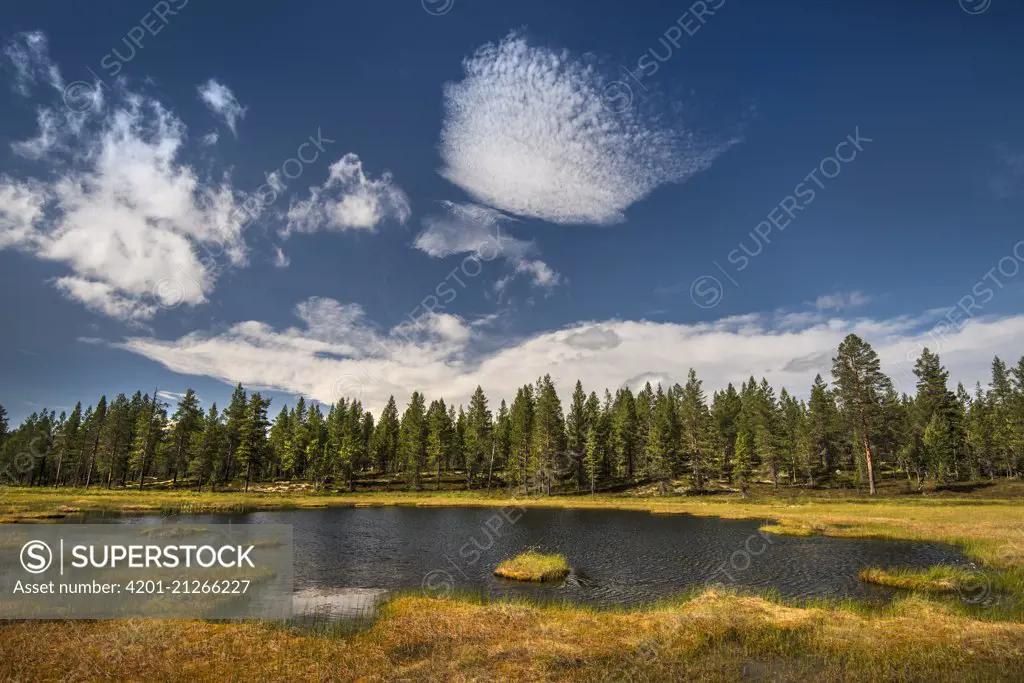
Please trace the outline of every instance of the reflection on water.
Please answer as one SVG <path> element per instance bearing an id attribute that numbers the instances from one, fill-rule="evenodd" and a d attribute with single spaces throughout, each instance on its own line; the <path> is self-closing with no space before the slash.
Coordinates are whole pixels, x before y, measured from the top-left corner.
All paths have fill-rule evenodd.
<path id="1" fill-rule="evenodd" d="M 296 602 L 309 608 L 351 613 L 371 608 L 386 590 L 414 590 L 437 596 L 467 591 L 488 596 L 515 596 L 603 605 L 637 605 L 674 595 L 693 587 L 716 583 L 761 590 L 775 589 L 784 597 L 885 599 L 891 591 L 858 581 L 857 571 L 869 566 L 922 567 L 938 563 L 970 565 L 954 547 L 928 543 L 816 537 L 792 537 L 758 533 L 763 521 L 656 515 L 636 511 L 500 508 L 440 508 L 372 507 L 270 512 L 174 518 L 182 522 L 284 523 L 294 525 Z M 493 577 L 493 569 L 503 560 L 529 548 L 565 554 L 573 571 L 566 580 L 556 584 L 522 584 Z M 161 521 L 159 517 L 109 520 L 123 522 Z"/>
<path id="2" fill-rule="evenodd" d="M 388 592 L 384 589 L 348 588 L 344 589 L 304 589 L 296 592 L 293 601 L 293 614 L 300 619 L 317 620 L 321 618 L 332 619 L 357 619 L 374 614 L 376 607 Z"/>

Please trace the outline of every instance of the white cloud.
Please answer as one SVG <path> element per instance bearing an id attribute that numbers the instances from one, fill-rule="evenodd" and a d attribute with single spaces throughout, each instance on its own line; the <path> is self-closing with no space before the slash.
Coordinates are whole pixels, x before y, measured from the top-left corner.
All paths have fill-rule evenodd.
<path id="1" fill-rule="evenodd" d="M 196 88 L 202 100 L 212 112 L 222 118 L 234 136 L 237 137 L 237 122 L 245 116 L 247 108 L 241 105 L 232 91 L 226 86 L 212 78 Z"/>
<path id="2" fill-rule="evenodd" d="M 219 140 L 219 133 L 216 131 L 211 131 L 203 136 L 201 139 L 201 143 L 205 146 L 211 146 L 216 144 Z"/>
<path id="3" fill-rule="evenodd" d="M 162 305 L 203 304 L 217 277 L 215 259 L 231 265 L 243 265 L 247 258 L 241 231 L 243 213 L 228 179 L 205 181 L 179 158 L 185 135 L 185 125 L 158 101 L 124 90 L 110 111 L 94 108 L 55 132 L 52 121 L 67 123 L 67 107 L 43 109 L 39 117 L 40 137 L 14 148 L 48 163 L 46 180 L 0 177 L 0 248 L 16 248 L 36 257 L 65 264 L 71 272 L 54 283 L 63 294 L 102 314 L 124 320 L 150 319 Z"/>
<path id="4" fill-rule="evenodd" d="M 275 246 L 274 263 L 275 267 L 284 268 L 290 265 L 291 260 L 283 251 L 280 247 Z"/>
<path id="5" fill-rule="evenodd" d="M 404 192 L 393 183 L 391 173 L 385 172 L 377 181 L 367 177 L 363 169 L 362 162 L 356 154 L 349 153 L 330 166 L 328 179 L 321 187 L 310 187 L 310 197 L 304 201 L 292 201 L 287 214 L 288 222 L 282 234 L 287 235 L 293 232 L 312 233 L 322 229 L 346 230 L 355 229 L 374 231 L 380 222 L 389 218 L 404 224 L 411 214 L 408 198 Z"/>
<path id="6" fill-rule="evenodd" d="M 1024 333 L 1024 316 L 972 318 L 962 329 L 938 340 L 927 334 L 935 319 L 905 316 L 883 320 L 834 318 L 783 329 L 777 326 L 778 315 L 751 314 L 691 325 L 619 320 L 579 323 L 564 329 L 545 332 L 494 348 L 501 341 L 486 337 L 481 326 L 449 315 L 425 319 L 418 330 L 409 325 L 386 336 L 367 320 L 361 308 L 327 299 L 310 299 L 296 309 L 305 326 L 278 331 L 259 321 L 240 322 L 225 332 L 207 335 L 194 333 L 170 342 L 145 337 L 128 339 L 122 347 L 162 363 L 173 371 L 304 394 L 325 402 L 337 400 L 340 386 L 348 396 L 359 396 L 369 408 L 379 412 L 391 394 L 404 402 L 413 390 L 464 404 L 479 383 L 494 402 L 513 399 L 516 388 L 550 372 L 566 399 L 578 377 L 588 391 L 654 381 L 683 381 L 690 367 L 695 368 L 709 393 L 731 382 L 738 384 L 752 375 L 805 398 L 815 373 L 830 379 L 831 359 L 844 336 L 855 332 L 874 346 L 899 391 L 914 392 L 913 363 L 922 345 L 939 352 L 954 381 L 987 383 L 991 358 L 995 354 L 1012 361 L 1020 353 L 1019 340 Z"/>
<path id="7" fill-rule="evenodd" d="M 59 94 L 60 103 L 56 106 L 39 106 L 36 111 L 38 133 L 33 139 L 12 142 L 11 148 L 14 153 L 32 160 L 40 160 L 54 151 L 68 152 L 66 140 L 79 136 L 90 119 L 103 112 L 104 102 L 103 86 L 77 81 L 65 87 L 59 68 L 49 58 L 47 37 L 40 32 L 25 32 L 17 34 L 3 45 L 3 62 L 14 71 L 13 86 L 15 91 L 24 97 L 31 97 L 37 84 L 44 84 Z"/>
<path id="8" fill-rule="evenodd" d="M 870 302 L 871 297 L 859 291 L 853 291 L 848 293 L 838 292 L 832 294 L 820 296 L 815 300 L 814 305 L 818 310 L 845 310 L 860 307 Z"/>
<path id="9" fill-rule="evenodd" d="M 512 266 L 514 274 L 529 275 L 532 285 L 550 289 L 561 283 L 561 276 L 542 261 L 532 257 L 538 253 L 533 241 L 520 240 L 503 233 L 503 228 L 516 220 L 498 211 L 471 203 L 463 204 L 447 201 L 441 203 L 444 210 L 444 215 L 428 215 L 423 221 L 425 228 L 415 240 L 416 248 L 435 258 L 442 258 L 456 254 L 473 253 L 482 261 L 489 262 L 500 256 Z M 501 293 L 513 276 L 499 278 L 495 288 Z"/>
<path id="10" fill-rule="evenodd" d="M 43 82 L 58 90 L 63 90 L 64 86 L 59 69 L 49 60 L 47 36 L 39 31 L 17 33 L 3 48 L 4 56 L 13 69 L 13 87 L 16 92 L 25 97 L 30 96 L 33 86 L 38 82 Z"/>
<path id="11" fill-rule="evenodd" d="M 442 175 L 483 203 L 503 211 L 559 223 L 612 223 L 622 221 L 626 209 L 664 183 L 681 183 L 708 166 L 728 145 L 705 140 L 686 124 L 669 124 L 635 106 L 618 113 L 601 98 L 613 81 L 603 76 L 590 60 L 562 51 L 528 45 L 524 38 L 513 33 L 497 44 L 486 44 L 464 62 L 465 79 L 445 85 L 445 118 L 441 135 Z"/>

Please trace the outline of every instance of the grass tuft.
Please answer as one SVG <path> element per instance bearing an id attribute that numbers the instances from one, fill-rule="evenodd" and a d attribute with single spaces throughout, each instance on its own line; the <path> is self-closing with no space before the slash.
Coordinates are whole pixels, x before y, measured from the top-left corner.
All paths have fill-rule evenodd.
<path id="1" fill-rule="evenodd" d="M 496 576 L 520 581 L 541 582 L 562 580 L 569 574 L 569 566 L 567 560 L 564 556 L 556 554 L 544 554 L 531 550 L 503 562 L 494 571 Z"/>

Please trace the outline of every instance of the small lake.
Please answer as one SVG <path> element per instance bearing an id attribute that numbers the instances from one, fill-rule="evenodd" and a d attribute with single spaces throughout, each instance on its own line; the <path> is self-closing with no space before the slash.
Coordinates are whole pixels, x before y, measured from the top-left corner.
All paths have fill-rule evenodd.
<path id="1" fill-rule="evenodd" d="M 759 533 L 760 521 L 674 515 L 655 515 L 637 511 L 501 508 L 447 508 L 367 507 L 169 517 L 87 517 L 84 521 L 121 523 L 184 522 L 293 524 L 295 589 L 300 596 L 336 601 L 338 611 L 362 610 L 387 591 L 413 589 L 440 596 L 454 591 L 628 607 L 675 595 L 692 587 L 716 583 L 757 590 L 772 589 L 789 598 L 849 598 L 884 600 L 892 596 L 892 590 L 858 581 L 857 572 L 869 566 L 923 567 L 939 563 L 971 566 L 959 549 L 941 544 L 819 537 L 793 537 Z M 564 582 L 546 584 L 523 584 L 496 578 L 491 574 L 498 563 L 529 548 L 565 554 L 573 571 Z"/>

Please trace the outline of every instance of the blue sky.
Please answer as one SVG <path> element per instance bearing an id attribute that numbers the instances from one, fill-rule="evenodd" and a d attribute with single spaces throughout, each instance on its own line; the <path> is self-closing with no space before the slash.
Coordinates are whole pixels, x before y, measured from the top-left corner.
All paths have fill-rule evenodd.
<path id="1" fill-rule="evenodd" d="M 193 386 L 205 402 L 223 403 L 234 381 L 269 389 L 276 408 L 302 394 L 324 402 L 355 396 L 377 411 L 392 393 L 403 403 L 414 388 L 460 401 L 480 383 L 495 400 L 549 371 L 566 393 L 578 376 L 588 389 L 682 380 L 693 365 L 711 390 L 754 374 L 801 395 L 846 333 L 857 332 L 875 345 L 901 390 L 912 391 L 912 362 L 922 344 L 937 349 L 957 381 L 985 380 L 993 353 L 1015 362 L 1024 330 L 1021 217 L 1024 206 L 1024 50 L 1018 38 L 1024 7 L 1008 0 L 949 0 L 905 3 L 712 0 L 690 3 L 409 0 L 370 3 L 100 2 L 85 10 L 70 2 L 8 4 L 0 13 L 0 401 L 16 420 L 39 408 L 157 386 L 169 396 Z"/>

